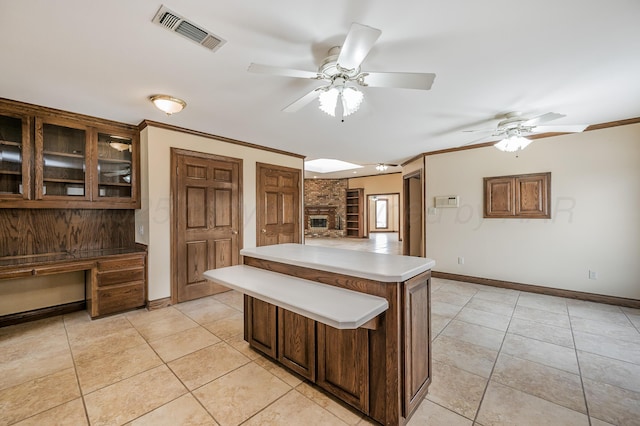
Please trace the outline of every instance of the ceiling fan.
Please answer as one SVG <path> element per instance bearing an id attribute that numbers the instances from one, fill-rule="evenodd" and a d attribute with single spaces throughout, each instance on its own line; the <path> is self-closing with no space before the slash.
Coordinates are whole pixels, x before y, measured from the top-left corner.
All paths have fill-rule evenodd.
<path id="1" fill-rule="evenodd" d="M 490 136 L 485 136 L 479 139 L 466 144 L 467 145 L 491 137 L 502 137 L 503 139 L 494 145 L 499 149 L 512 152 L 520 149 L 524 149 L 531 141 L 522 136 L 534 133 L 575 133 L 582 132 L 589 125 L 539 125 L 560 118 L 566 117 L 566 115 L 550 112 L 530 118 L 524 117 L 521 112 L 509 112 L 502 117 L 496 128 L 471 130 L 466 130 L 463 132 L 491 132 Z"/>
<path id="2" fill-rule="evenodd" d="M 327 83 L 310 91 L 283 109 L 286 112 L 296 112 L 316 98 L 320 97 L 320 109 L 330 115 L 335 116 L 338 108 L 338 116 L 342 118 L 357 111 L 364 96 L 357 86 L 372 87 L 405 88 L 409 89 L 430 90 L 436 75 L 432 73 L 378 72 L 365 72 L 361 70 L 361 64 L 381 34 L 381 30 L 353 22 L 342 46 L 332 47 L 317 71 L 308 71 L 251 63 L 248 72 L 299 78 L 321 80 Z"/>

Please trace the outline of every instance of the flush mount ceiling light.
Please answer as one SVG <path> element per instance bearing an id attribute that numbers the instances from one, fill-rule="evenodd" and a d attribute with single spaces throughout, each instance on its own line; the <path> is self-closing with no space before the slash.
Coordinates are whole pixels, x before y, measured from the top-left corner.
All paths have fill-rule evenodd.
<path id="1" fill-rule="evenodd" d="M 387 170 L 388 166 L 384 164 L 379 164 L 375 166 L 376 170 L 381 172 Z"/>
<path id="2" fill-rule="evenodd" d="M 531 143 L 529 139 L 522 137 L 519 129 L 511 129 L 507 131 L 507 137 L 503 139 L 494 145 L 499 150 L 507 152 L 514 152 L 523 149 Z"/>
<path id="3" fill-rule="evenodd" d="M 167 95 L 153 95 L 149 98 L 157 108 L 162 111 L 169 115 L 180 112 L 186 107 L 186 103 L 184 100 Z"/>

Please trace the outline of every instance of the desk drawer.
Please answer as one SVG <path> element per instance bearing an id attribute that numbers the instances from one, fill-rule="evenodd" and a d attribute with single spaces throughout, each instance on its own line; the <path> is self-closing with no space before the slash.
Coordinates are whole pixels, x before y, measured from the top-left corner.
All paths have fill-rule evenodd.
<path id="1" fill-rule="evenodd" d="M 102 260 L 97 262 L 98 270 L 100 272 L 104 272 L 114 270 L 137 268 L 144 267 L 144 256 L 134 256 L 136 257 L 116 258 L 118 259 Z"/>
<path id="2" fill-rule="evenodd" d="M 144 268 L 116 270 L 108 272 L 98 272 L 97 277 L 97 284 L 99 288 L 101 287 L 114 285 L 137 281 L 144 281 L 145 276 L 145 272 Z"/>
<path id="3" fill-rule="evenodd" d="M 100 288 L 97 290 L 98 304 L 98 311 L 97 315 L 104 315 L 123 311 L 143 306 L 145 305 L 144 282 L 137 282 L 126 285 L 122 285 Z"/>

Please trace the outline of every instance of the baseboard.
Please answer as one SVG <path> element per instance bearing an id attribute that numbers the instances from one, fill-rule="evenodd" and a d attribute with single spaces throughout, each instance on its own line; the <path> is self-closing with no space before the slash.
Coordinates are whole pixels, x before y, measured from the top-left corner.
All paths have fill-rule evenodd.
<path id="1" fill-rule="evenodd" d="M 640 300 L 575 291 L 513 282 L 471 276 L 434 271 L 432 271 L 432 277 L 473 283 L 528 292 L 562 297 L 607 304 L 615 305 L 640 309 Z"/>
<path id="2" fill-rule="evenodd" d="M 86 302 L 84 301 L 73 302 L 56 306 L 48 307 L 17 313 L 0 316 L 0 327 L 3 327 L 46 318 L 69 313 L 85 310 L 86 308 Z"/>
<path id="3" fill-rule="evenodd" d="M 148 301 L 147 306 L 148 311 L 164 308 L 171 306 L 171 299 L 172 298 L 168 297 L 167 298 L 159 299 L 151 301 Z"/>

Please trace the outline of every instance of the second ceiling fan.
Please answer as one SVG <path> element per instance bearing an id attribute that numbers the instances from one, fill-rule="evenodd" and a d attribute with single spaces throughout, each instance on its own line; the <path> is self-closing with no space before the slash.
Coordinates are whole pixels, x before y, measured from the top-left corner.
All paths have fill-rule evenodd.
<path id="1" fill-rule="evenodd" d="M 293 112 L 297 111 L 315 99 L 320 97 L 320 109 L 330 115 L 342 118 L 357 111 L 363 99 L 363 95 L 358 86 L 416 89 L 421 90 L 430 90 L 436 75 L 431 73 L 382 72 L 365 72 L 361 70 L 361 64 L 381 34 L 381 30 L 357 23 L 353 23 L 342 46 L 337 46 L 330 49 L 327 56 L 316 72 L 251 63 L 247 71 L 256 73 L 317 80 L 321 80 L 329 84 L 318 87 L 301 97 L 282 110 L 286 112 Z"/>

